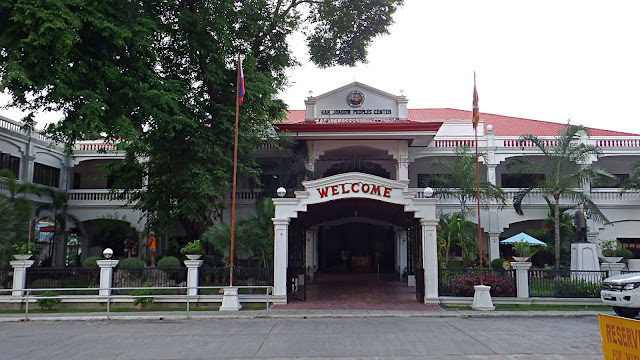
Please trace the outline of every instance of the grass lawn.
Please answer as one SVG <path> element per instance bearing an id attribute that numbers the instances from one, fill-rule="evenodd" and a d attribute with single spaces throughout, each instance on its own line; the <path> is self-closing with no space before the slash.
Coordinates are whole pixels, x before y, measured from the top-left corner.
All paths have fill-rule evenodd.
<path id="1" fill-rule="evenodd" d="M 87 309 L 55 309 L 46 311 L 39 308 L 30 306 L 29 313 L 38 314 L 44 313 L 53 314 L 76 313 L 106 313 L 106 309 L 89 308 Z M 141 310 L 134 308 L 111 308 L 110 313 L 141 312 L 161 312 L 165 311 L 169 312 L 173 311 L 180 312 L 186 312 L 186 307 L 156 308 L 152 306 Z M 265 310 L 267 305 L 250 304 L 252 305 L 243 305 L 241 311 L 248 311 Z M 190 307 L 189 312 L 207 311 L 218 311 L 220 306 L 212 306 L 210 307 Z M 23 310 L 0 310 L 0 314 L 22 314 L 26 312 Z"/>
<path id="2" fill-rule="evenodd" d="M 611 307 L 603 305 L 587 305 L 589 306 L 581 305 L 495 305 L 495 310 L 498 311 L 611 311 Z M 441 305 L 442 308 L 446 310 L 472 310 L 471 305 Z"/>

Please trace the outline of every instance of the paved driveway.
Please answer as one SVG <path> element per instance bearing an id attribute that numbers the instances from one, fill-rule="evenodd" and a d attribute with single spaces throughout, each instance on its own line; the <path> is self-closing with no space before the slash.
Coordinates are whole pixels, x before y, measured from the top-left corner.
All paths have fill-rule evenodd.
<path id="1" fill-rule="evenodd" d="M 558 359 L 593 360 L 602 359 L 597 317 L 569 318 L 498 317 L 494 318 L 393 318 L 249 319 L 233 319 L 166 321 L 66 321 L 62 322 L 40 321 L 12 323 L 0 323 L 0 359 L 46 359 L 155 359 L 248 359 L 252 358 L 275 359 L 353 359 L 511 359 L 515 360 L 542 359 Z"/>
<path id="2" fill-rule="evenodd" d="M 400 281 L 397 274 L 382 274 L 378 275 L 374 273 L 319 273 L 315 280 L 307 282 L 307 288 L 306 301 L 292 301 L 285 305 L 274 305 L 273 309 L 320 310 L 436 310 L 441 308 L 436 305 L 427 305 L 416 302 L 416 287 L 408 287 L 406 281 Z"/>

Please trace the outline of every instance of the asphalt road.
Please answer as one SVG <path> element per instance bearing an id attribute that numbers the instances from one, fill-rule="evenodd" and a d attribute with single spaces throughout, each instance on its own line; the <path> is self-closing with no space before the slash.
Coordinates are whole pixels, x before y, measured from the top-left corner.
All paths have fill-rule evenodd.
<path id="1" fill-rule="evenodd" d="M 602 359 L 597 317 L 566 318 L 508 317 L 491 318 L 346 318 L 290 319 L 228 319 L 143 321 L 137 320 L 117 321 L 41 321 L 0 323 L 0 359 L 141 359 L 288 359 L 519 359 Z"/>

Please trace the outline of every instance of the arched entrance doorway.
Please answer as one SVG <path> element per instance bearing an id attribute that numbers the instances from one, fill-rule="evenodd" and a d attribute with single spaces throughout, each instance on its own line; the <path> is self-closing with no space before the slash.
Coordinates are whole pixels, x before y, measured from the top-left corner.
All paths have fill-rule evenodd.
<path id="1" fill-rule="evenodd" d="M 344 273 L 383 274 L 397 271 L 400 275 L 406 269 L 415 271 L 419 284 L 414 288 L 420 293 L 417 298 L 426 303 L 437 302 L 437 275 L 435 199 L 420 199 L 413 193 L 405 191 L 406 183 L 361 173 L 346 173 L 315 180 L 302 182 L 306 191 L 297 191 L 294 198 L 274 198 L 275 211 L 274 226 L 275 239 L 274 250 L 274 294 L 277 300 L 284 302 L 289 298 L 305 299 L 307 280 L 313 278 L 316 271 L 335 274 Z"/>

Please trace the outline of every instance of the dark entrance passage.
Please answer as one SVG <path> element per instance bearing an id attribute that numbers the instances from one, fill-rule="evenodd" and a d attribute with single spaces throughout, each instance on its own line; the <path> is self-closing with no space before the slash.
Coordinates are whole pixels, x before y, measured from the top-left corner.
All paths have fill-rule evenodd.
<path id="1" fill-rule="evenodd" d="M 394 233 L 392 227 L 373 224 L 362 221 L 356 221 L 334 226 L 322 231 L 319 243 L 319 271 L 333 273 L 343 273 L 347 272 L 366 273 L 386 273 L 394 271 L 394 257 L 395 253 L 394 242 Z M 347 262 L 343 261 L 343 251 L 347 257 Z"/>
<path id="2" fill-rule="evenodd" d="M 307 282 L 306 301 L 296 301 L 283 305 L 274 305 L 273 309 L 310 310 L 420 310 L 431 311 L 441 309 L 438 305 L 426 305 L 416 301 L 416 287 L 408 287 L 406 281 L 400 281 L 396 274 L 388 273 L 379 275 L 370 273 L 318 273 L 314 280 Z"/>
<path id="3" fill-rule="evenodd" d="M 319 204 L 309 205 L 306 212 L 300 212 L 297 219 L 292 219 L 289 228 L 287 283 L 288 303 L 287 308 L 348 309 L 374 309 L 378 310 L 393 309 L 425 309 L 423 287 L 409 286 L 405 276 L 401 282 L 401 272 L 413 277 L 417 269 L 422 271 L 422 264 L 415 261 L 421 259 L 419 227 L 411 212 L 405 212 L 404 206 L 366 199 L 344 199 Z M 303 301 L 308 305 L 298 305 Z"/>

